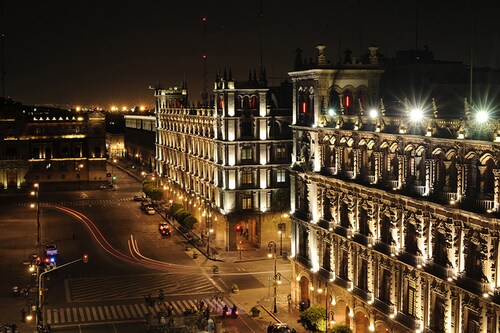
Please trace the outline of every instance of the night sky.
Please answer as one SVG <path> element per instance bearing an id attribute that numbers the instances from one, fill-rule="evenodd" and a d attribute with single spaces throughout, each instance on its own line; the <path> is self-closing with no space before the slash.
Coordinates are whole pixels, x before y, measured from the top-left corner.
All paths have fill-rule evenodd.
<path id="1" fill-rule="evenodd" d="M 208 61 L 208 91 L 212 90 L 216 70 L 231 69 L 236 80 L 247 80 L 249 69 L 259 69 L 259 0 L 215 0 L 209 1 L 197 0 L 159 1 L 73 0 L 34 1 L 4 0 L 4 17 L 0 23 L 6 35 L 5 44 L 6 95 L 25 104 L 87 105 L 108 108 L 112 106 L 154 105 L 154 99 L 148 87 L 160 81 L 168 87 L 176 86 L 185 78 L 188 83 L 191 101 L 198 101 L 203 87 L 203 73 L 202 58 L 204 47 L 202 16 L 207 16 L 206 52 Z M 361 44 L 363 54 L 371 44 L 379 45 L 381 53 L 392 57 L 398 49 L 415 49 L 415 4 L 418 4 L 418 48 L 427 45 L 437 59 L 469 62 L 471 0 L 445 1 L 405 1 L 374 0 L 328 1 L 264 0 L 264 51 L 263 55 L 264 65 L 271 82 L 282 81 L 293 68 L 294 50 L 298 47 L 304 50 L 303 57 L 315 57 L 315 45 L 322 43 L 327 46 L 325 51 L 328 61 L 337 62 L 340 49 L 350 48 L 358 58 Z M 495 1 L 476 1 L 475 42 L 475 65 L 500 67 L 500 21 L 495 8 L 483 6 Z"/>

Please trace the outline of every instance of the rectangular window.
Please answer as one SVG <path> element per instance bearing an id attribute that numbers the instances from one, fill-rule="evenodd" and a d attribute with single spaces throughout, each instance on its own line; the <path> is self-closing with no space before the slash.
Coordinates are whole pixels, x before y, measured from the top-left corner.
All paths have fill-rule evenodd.
<path id="1" fill-rule="evenodd" d="M 276 150 L 276 158 L 279 159 L 284 159 L 286 156 L 286 151 L 285 147 L 277 147 Z"/>
<path id="2" fill-rule="evenodd" d="M 241 176 L 241 183 L 245 185 L 249 185 L 253 184 L 253 174 L 251 170 L 243 170 Z"/>
<path id="3" fill-rule="evenodd" d="M 415 299 L 416 301 L 416 287 L 414 282 L 412 281 L 408 281 L 407 295 L 406 300 L 406 313 L 411 316 L 414 317 L 416 316 Z"/>
<path id="4" fill-rule="evenodd" d="M 348 276 L 348 252 L 344 250 L 343 249 L 340 253 L 339 268 L 339 277 L 340 277 L 345 280 L 347 280 Z"/>
<path id="5" fill-rule="evenodd" d="M 243 147 L 241 151 L 241 159 L 244 160 L 252 160 L 252 148 L 248 147 Z"/>
<path id="6" fill-rule="evenodd" d="M 286 171 L 284 170 L 277 170 L 277 181 L 278 183 L 282 183 L 286 182 Z"/>
<path id="7" fill-rule="evenodd" d="M 246 197 L 242 198 L 242 209 L 245 210 L 251 210 L 252 208 L 252 198 L 250 197 Z"/>

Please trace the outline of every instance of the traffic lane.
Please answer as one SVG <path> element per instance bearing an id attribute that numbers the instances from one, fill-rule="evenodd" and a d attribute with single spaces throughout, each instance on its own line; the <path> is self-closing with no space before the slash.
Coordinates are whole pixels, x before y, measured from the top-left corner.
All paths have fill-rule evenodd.
<path id="1" fill-rule="evenodd" d="M 66 333 L 118 333 L 116 332 L 125 333 L 129 333 L 146 332 L 145 322 L 142 321 L 138 322 L 125 322 L 103 323 L 89 324 L 73 326 L 57 326 L 57 332 Z"/>

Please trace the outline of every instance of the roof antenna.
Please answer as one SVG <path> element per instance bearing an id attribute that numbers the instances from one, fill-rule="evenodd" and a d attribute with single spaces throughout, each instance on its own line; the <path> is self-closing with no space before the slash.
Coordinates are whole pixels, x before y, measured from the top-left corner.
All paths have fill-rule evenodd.
<path id="1" fill-rule="evenodd" d="M 1 65 L 0 69 L 1 73 L 2 92 L 2 96 L 5 100 L 6 95 L 5 92 L 5 75 L 6 77 L 5 68 L 5 38 L 4 23 L 2 22 L 5 22 L 4 17 L 4 1 L 0 0 L 0 30 L 1 38 L 0 42 L 1 54 Z"/>
<path id="2" fill-rule="evenodd" d="M 473 78 L 474 58 L 474 45 L 475 23 L 475 11 L 474 0 L 471 0 L 471 25 L 470 46 L 470 57 L 469 90 L 469 104 L 472 109 L 473 105 L 473 90 L 472 86 L 473 82 Z"/>
<path id="3" fill-rule="evenodd" d="M 208 91 L 207 74 L 207 43 L 206 36 L 207 24 L 206 26 L 207 19 L 206 15 L 207 11 L 207 0 L 203 0 L 203 14 L 202 18 L 203 38 L 203 53 L 202 57 L 203 65 L 203 85 L 202 98 L 202 102 L 204 106 L 208 106 L 208 94 L 207 89 Z"/>
<path id="4" fill-rule="evenodd" d="M 260 0 L 259 12 L 260 26 L 260 45 L 259 64 L 260 74 L 258 75 L 262 76 L 263 74 L 263 0 Z"/>
<path id="5" fill-rule="evenodd" d="M 415 51 L 419 50 L 418 49 L 418 0 L 415 0 Z"/>

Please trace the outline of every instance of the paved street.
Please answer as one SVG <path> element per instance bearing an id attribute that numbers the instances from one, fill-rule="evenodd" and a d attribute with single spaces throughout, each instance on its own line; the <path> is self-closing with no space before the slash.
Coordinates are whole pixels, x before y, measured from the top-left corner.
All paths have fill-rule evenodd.
<path id="1" fill-rule="evenodd" d="M 193 259 L 193 250 L 186 251 L 186 240 L 174 230 L 173 235 L 164 239 L 158 233 L 158 223 L 165 220 L 159 214 L 147 215 L 140 209 L 140 203 L 132 201 L 132 197 L 140 191 L 140 184 L 138 180 L 115 168 L 118 181 L 116 190 L 82 190 L 62 192 L 43 191 L 43 186 L 40 193 L 42 236 L 42 244 L 54 242 L 58 245 L 59 254 L 56 259 L 59 265 L 80 258 L 84 252 L 89 255 L 89 262 L 85 264 L 81 262 L 45 274 L 44 311 L 45 322 L 58 332 L 145 332 L 145 318 L 148 313 L 156 314 L 164 305 L 171 304 L 177 325 L 184 325 L 182 313 L 186 309 L 194 307 L 201 300 L 212 309 L 212 316 L 219 316 L 224 305 L 237 304 L 240 310 L 239 318 L 223 323 L 227 332 L 262 332 L 270 321 L 277 321 L 263 309 L 260 318 L 251 318 L 248 312 L 253 305 L 266 305 L 272 297 L 272 278 L 273 260 L 267 259 L 264 252 L 226 253 L 220 254 L 226 261 L 214 263 L 220 267 L 220 274 L 212 274 L 213 262 L 200 253 L 198 259 Z M 21 297 L 12 298 L 10 286 L 17 285 L 21 288 L 27 285 L 34 286 L 35 282 L 22 262 L 27 260 L 31 253 L 40 253 L 40 248 L 36 248 L 36 211 L 28 207 L 31 201 L 28 194 L 2 195 L 0 217 L 8 227 L 0 236 L 3 255 L 0 259 L 0 267 L 5 273 L 0 278 L 3 288 L 0 297 L 0 305 L 15 304 L 0 316 L 0 321 L 19 321 L 21 308 L 26 307 L 25 300 Z M 277 268 L 284 278 L 284 284 L 279 287 L 278 305 L 286 308 L 286 296 L 289 292 L 290 270 L 289 262 L 279 259 Z M 156 297 L 161 288 L 164 293 L 164 300 L 150 307 L 145 304 L 144 297 L 149 294 Z M 18 322 L 22 331 L 32 331 L 34 326 Z M 239 294 L 230 294 L 231 287 L 235 282 L 241 290 Z M 36 291 L 33 287 L 28 298 L 37 299 Z"/>

